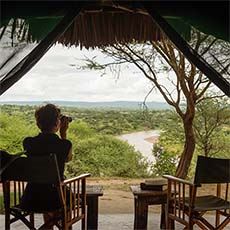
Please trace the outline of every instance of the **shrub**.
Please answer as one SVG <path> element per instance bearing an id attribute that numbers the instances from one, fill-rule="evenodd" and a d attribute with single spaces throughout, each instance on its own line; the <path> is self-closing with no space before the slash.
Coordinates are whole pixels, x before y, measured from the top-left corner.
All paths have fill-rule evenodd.
<path id="1" fill-rule="evenodd" d="M 23 151 L 22 143 L 23 139 L 27 136 L 31 136 L 35 135 L 37 131 L 36 130 L 35 125 L 33 125 L 26 121 L 23 116 L 19 115 L 21 114 L 9 115 L 1 112 L 0 117 L 1 130 L 0 135 L 0 149 L 3 150 L 7 151 L 11 153 L 17 153 Z"/>
<path id="2" fill-rule="evenodd" d="M 74 176 L 78 174 L 86 172 L 90 172 L 92 176 L 111 176 L 134 177 L 143 177 L 148 175 L 146 162 L 139 152 L 135 151 L 134 148 L 127 143 L 116 138 L 111 136 L 98 135 L 83 140 L 79 140 L 75 147 L 74 152 L 73 158 L 71 162 L 67 164 L 67 168 L 66 173 L 69 176 Z"/>
<path id="3" fill-rule="evenodd" d="M 163 147 L 162 148 L 159 144 L 155 144 L 153 150 L 153 154 L 155 158 L 156 163 L 151 167 L 152 171 L 155 176 L 161 176 L 165 174 L 167 174 L 174 175 L 175 173 L 178 160 L 178 158 L 175 154 L 171 152 L 165 151 Z"/>

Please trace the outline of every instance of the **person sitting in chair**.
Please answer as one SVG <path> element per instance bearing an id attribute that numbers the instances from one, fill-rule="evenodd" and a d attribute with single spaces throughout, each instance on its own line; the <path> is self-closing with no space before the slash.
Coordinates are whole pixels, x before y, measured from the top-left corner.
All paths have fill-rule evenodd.
<path id="1" fill-rule="evenodd" d="M 41 131 L 37 136 L 33 137 L 26 137 L 23 142 L 23 146 L 25 151 L 28 156 L 33 157 L 37 157 L 51 154 L 55 154 L 57 161 L 59 169 L 61 179 L 64 180 L 64 170 L 65 162 L 70 161 L 72 157 L 72 143 L 67 139 L 67 131 L 69 122 L 69 118 L 61 115 L 61 112 L 59 108 L 52 104 L 47 104 L 37 109 L 35 113 L 36 122 L 38 127 Z M 56 189 L 53 185 L 49 184 L 40 184 L 28 183 L 26 187 L 25 192 L 21 200 L 20 205 L 24 209 L 29 211 L 42 212 L 47 212 L 44 215 L 44 219 L 45 223 L 50 223 L 48 229 L 53 229 L 53 222 L 51 221 L 55 216 L 59 214 L 57 211 L 60 207 L 60 200 L 59 195 Z M 60 137 L 56 134 L 59 130 Z"/>

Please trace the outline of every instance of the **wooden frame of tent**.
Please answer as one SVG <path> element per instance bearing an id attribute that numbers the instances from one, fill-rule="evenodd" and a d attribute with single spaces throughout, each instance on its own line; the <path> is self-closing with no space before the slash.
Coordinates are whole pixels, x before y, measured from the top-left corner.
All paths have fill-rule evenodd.
<path id="1" fill-rule="evenodd" d="M 95 47 L 106 46 L 115 43 L 127 43 L 134 39 L 140 42 L 148 41 L 149 39 L 158 40 L 162 39 L 157 24 L 161 29 L 185 56 L 190 61 L 199 69 L 217 86 L 227 95 L 230 96 L 230 85 L 228 81 L 202 58 L 195 50 L 193 50 L 174 28 L 164 19 L 160 13 L 163 4 L 169 4 L 169 8 L 173 6 L 172 4 L 182 4 L 184 3 L 162 1 L 162 4 L 157 1 L 152 2 L 124 1 L 110 1 L 112 0 L 100 1 L 92 2 L 78 2 L 80 1 L 64 2 L 59 1 L 50 3 L 44 2 L 37 2 L 38 6 L 42 5 L 46 6 L 57 5 L 59 9 L 64 8 L 67 12 L 60 22 L 56 26 L 37 46 L 0 81 L 0 91 L 1 95 L 31 69 L 51 47 L 57 41 L 67 46 L 74 45 L 79 45 L 87 47 Z M 3 17 L 20 16 L 20 12 L 15 11 L 15 3 L 9 2 L 3 6 Z M 86 14 L 90 14 L 92 18 L 89 20 L 93 23 L 94 39 L 84 36 L 84 32 L 89 31 L 90 29 L 86 19 Z M 109 30 L 109 24 L 105 24 L 111 15 L 118 15 L 114 21 L 117 25 L 113 31 Z M 131 26 L 139 21 L 139 29 L 142 28 L 142 32 Z M 126 24 L 120 20 L 121 15 L 128 19 Z M 101 23 L 106 30 L 102 33 L 98 23 Z M 76 36 L 76 31 L 84 31 Z M 30 5 L 30 1 L 24 3 Z M 226 34 L 228 34 L 228 28 L 226 28 Z M 195 7 L 194 11 L 200 9 Z M 52 11 L 50 7 L 47 11 Z M 219 14 L 220 18 L 224 15 Z M 91 15 L 96 14 L 94 18 Z M 219 21 L 223 23 L 224 19 Z M 100 33 L 96 32 L 100 29 Z M 90 44 L 90 39 L 93 40 Z M 105 15 L 109 13 L 107 17 Z"/>

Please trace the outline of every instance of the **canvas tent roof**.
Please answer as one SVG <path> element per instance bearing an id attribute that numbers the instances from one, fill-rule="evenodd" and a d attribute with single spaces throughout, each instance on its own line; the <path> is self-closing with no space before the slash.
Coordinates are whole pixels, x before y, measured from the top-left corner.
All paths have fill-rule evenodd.
<path id="1" fill-rule="evenodd" d="M 37 48 L 28 57 L 1 80 L 1 94 L 24 75 L 43 55 L 52 45 L 56 41 L 68 46 L 71 45 L 79 45 L 87 48 L 105 46 L 117 43 L 124 43 L 131 42 L 133 39 L 139 42 L 157 40 L 161 39 L 161 35 L 157 26 L 157 23 L 169 37 L 194 64 L 204 71 L 206 75 L 218 85 L 225 93 L 229 91 L 229 83 L 205 63 L 195 54 L 190 49 L 177 33 L 186 39 L 189 39 L 190 33 L 190 27 L 193 26 L 208 34 L 229 41 L 229 14 L 227 1 L 159 1 L 115 1 L 107 0 L 101 1 L 96 1 L 14 1 L 2 1 L 1 24 L 4 27 L 11 18 L 23 18 L 29 26 L 28 33 L 25 33 L 29 39 L 41 41 Z"/>
<path id="2" fill-rule="evenodd" d="M 102 1 L 99 0 L 90 2 L 88 1 L 83 2 L 77 1 L 20 1 L 13 2 L 7 1 L 2 1 L 1 23 L 6 24 L 9 19 L 18 17 L 22 18 L 26 18 L 31 25 L 31 31 L 35 39 L 41 39 L 45 37 L 50 26 L 51 27 L 73 7 L 81 8 L 80 12 L 66 32 L 62 36 L 59 41 L 65 45 L 80 45 L 86 47 L 92 47 L 99 46 L 103 43 L 105 45 L 110 45 L 111 40 L 114 42 L 128 42 L 133 38 L 140 42 L 159 38 L 159 31 L 145 7 L 153 7 L 184 37 L 189 38 L 190 27 L 192 26 L 207 34 L 210 34 L 221 39 L 229 41 L 229 14 L 227 1 L 163 1 L 153 1 L 144 3 L 136 1 L 110 1 L 112 0 Z"/>

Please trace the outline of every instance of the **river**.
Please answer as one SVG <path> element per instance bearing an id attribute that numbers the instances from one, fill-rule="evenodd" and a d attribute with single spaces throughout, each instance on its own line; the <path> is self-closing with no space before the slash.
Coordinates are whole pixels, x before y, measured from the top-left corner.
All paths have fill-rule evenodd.
<path id="1" fill-rule="evenodd" d="M 144 157 L 146 157 L 147 160 L 149 164 L 156 162 L 152 153 L 152 150 L 154 142 L 157 140 L 160 134 L 160 131 L 158 130 L 151 130 L 149 131 L 145 131 L 135 132 L 118 136 L 119 139 L 126 141 L 131 145 L 134 146 L 135 149 L 141 152 Z"/>

